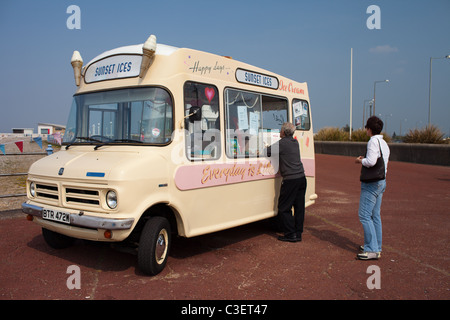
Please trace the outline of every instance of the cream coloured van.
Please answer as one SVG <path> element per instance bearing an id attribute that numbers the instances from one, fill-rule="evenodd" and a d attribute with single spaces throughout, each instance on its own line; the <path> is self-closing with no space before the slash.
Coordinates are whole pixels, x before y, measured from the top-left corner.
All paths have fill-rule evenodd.
<path id="1" fill-rule="evenodd" d="M 80 54 L 76 50 L 71 60 L 77 86 L 68 120 L 61 150 L 34 163 L 30 168 L 27 181 L 28 200 L 21 207 L 29 219 L 41 225 L 44 238 L 49 245 L 55 248 L 67 248 L 76 238 L 97 241 L 135 243 L 138 247 L 138 266 L 144 272 L 153 276 L 163 270 L 168 258 L 172 235 L 192 237 L 229 228 L 275 216 L 281 179 L 277 173 L 278 162 L 275 152 L 268 158 L 264 148 L 279 139 L 279 131 L 283 122 L 290 121 L 296 125 L 295 137 L 299 142 L 302 160 L 307 178 L 306 206 L 313 204 L 316 198 L 313 132 L 307 83 L 299 83 L 259 68 L 229 58 L 195 50 L 174 47 L 156 43 L 156 38 L 152 35 L 144 44 L 122 47 L 103 53 L 84 65 Z"/>

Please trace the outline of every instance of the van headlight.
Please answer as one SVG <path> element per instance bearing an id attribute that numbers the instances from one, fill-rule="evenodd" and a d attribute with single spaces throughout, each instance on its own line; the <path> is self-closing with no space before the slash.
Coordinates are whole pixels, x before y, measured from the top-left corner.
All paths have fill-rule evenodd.
<path id="1" fill-rule="evenodd" d="M 35 182 L 31 182 L 30 185 L 30 193 L 32 197 L 35 197 L 36 195 L 36 189 Z"/>
<path id="2" fill-rule="evenodd" d="M 111 190 L 107 192 L 106 198 L 106 202 L 109 208 L 114 209 L 117 207 L 117 196 L 115 191 Z"/>

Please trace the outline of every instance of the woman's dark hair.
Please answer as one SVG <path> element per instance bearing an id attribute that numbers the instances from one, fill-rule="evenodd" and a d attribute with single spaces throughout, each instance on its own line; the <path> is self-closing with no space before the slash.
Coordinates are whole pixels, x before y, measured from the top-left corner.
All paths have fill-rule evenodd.
<path id="1" fill-rule="evenodd" d="M 370 116 L 372 117 L 368 118 L 365 128 L 368 128 L 372 130 L 372 134 L 375 135 L 376 135 L 380 134 L 383 128 L 383 124 L 382 120 L 375 116 Z"/>

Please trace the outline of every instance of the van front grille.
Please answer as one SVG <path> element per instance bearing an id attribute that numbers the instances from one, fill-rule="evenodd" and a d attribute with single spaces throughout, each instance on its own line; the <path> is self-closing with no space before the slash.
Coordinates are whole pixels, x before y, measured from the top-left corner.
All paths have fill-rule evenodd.
<path id="1" fill-rule="evenodd" d="M 59 200 L 59 196 L 58 187 L 56 184 L 49 184 L 37 183 L 36 186 L 36 194 L 37 198 L 43 198 L 53 200 Z"/>
<path id="2" fill-rule="evenodd" d="M 79 186 L 71 184 L 47 182 L 38 181 L 35 186 L 36 194 L 35 199 L 49 205 L 56 206 L 61 206 L 74 209 L 79 209 L 81 210 L 88 207 L 94 210 L 97 209 L 101 209 L 102 203 L 101 199 L 103 194 L 102 188 Z"/>
<path id="3" fill-rule="evenodd" d="M 100 204 L 100 192 L 97 190 L 81 188 L 71 187 L 65 187 L 65 200 L 68 204 L 72 203 L 79 204 L 86 204 L 90 205 L 99 206 Z"/>

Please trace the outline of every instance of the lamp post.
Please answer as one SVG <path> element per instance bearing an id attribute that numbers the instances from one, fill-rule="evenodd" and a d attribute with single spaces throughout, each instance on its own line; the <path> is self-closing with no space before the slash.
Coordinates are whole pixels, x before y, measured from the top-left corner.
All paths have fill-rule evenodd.
<path id="1" fill-rule="evenodd" d="M 385 126 L 384 130 L 385 128 L 384 132 L 387 134 L 388 134 L 387 129 L 387 121 L 388 117 L 392 117 L 392 114 L 387 114 L 386 116 L 385 114 L 385 119 L 384 128 Z"/>
<path id="2" fill-rule="evenodd" d="M 384 123 L 384 128 L 383 128 L 385 133 L 387 134 L 387 118 L 388 116 L 392 117 L 392 114 L 388 114 L 384 115 L 385 120 Z M 379 115 L 378 113 L 379 118 L 382 119 L 383 114 L 382 116 L 381 112 Z"/>
<path id="3" fill-rule="evenodd" d="M 373 102 L 373 99 L 368 99 L 370 100 L 364 100 L 363 113 L 363 122 L 362 127 L 364 130 L 365 122 L 365 106 L 366 102 Z"/>
<path id="4" fill-rule="evenodd" d="M 400 120 L 400 135 L 402 138 L 402 120 Z M 405 121 L 407 121 L 406 117 L 403 121 L 407 122 Z"/>
<path id="5" fill-rule="evenodd" d="M 428 119 L 428 126 L 432 125 L 431 124 L 431 97 L 432 79 L 432 60 L 435 59 L 450 59 L 450 55 L 448 55 L 444 57 L 440 57 L 436 58 L 430 57 L 430 70 L 429 87 L 429 102 Z"/>
<path id="6" fill-rule="evenodd" d="M 374 89 L 373 104 L 373 109 L 372 113 L 373 111 L 372 115 L 375 115 L 375 99 L 376 85 L 377 83 L 381 83 L 385 82 L 387 83 L 390 81 L 387 79 L 385 80 L 379 81 L 375 81 L 374 84 Z"/>

